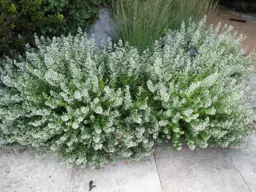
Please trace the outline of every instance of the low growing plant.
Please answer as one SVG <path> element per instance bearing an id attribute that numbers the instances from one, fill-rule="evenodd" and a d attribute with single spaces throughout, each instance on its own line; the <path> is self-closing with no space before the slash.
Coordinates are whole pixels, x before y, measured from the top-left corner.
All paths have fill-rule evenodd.
<path id="1" fill-rule="evenodd" d="M 0 77 L 0 146 L 17 144 L 56 151 L 62 158 L 62 162 L 70 166 L 74 164 L 82 166 L 102 166 L 111 161 L 122 158 L 137 159 L 152 154 L 154 143 L 171 140 L 175 149 L 181 149 L 183 142 L 191 148 L 213 146 L 227 147 L 240 145 L 241 141 L 256 128 L 250 126 L 256 116 L 247 101 L 248 85 L 246 80 L 252 71 L 251 63 L 251 57 L 240 57 L 240 46 L 241 38 L 233 35 L 230 28 L 225 27 L 223 32 L 212 28 L 206 29 L 203 20 L 198 24 L 190 23 L 186 28 L 184 23 L 179 31 L 170 31 L 163 41 L 159 41 L 149 50 L 139 53 L 137 49 L 124 44 L 120 41 L 118 45 L 113 45 L 109 41 L 109 46 L 105 49 L 98 48 L 93 39 L 89 39 L 80 32 L 78 35 L 48 39 L 35 37 L 38 50 L 27 48 L 26 57 L 13 60 L 7 58 L 1 62 Z M 198 54 L 193 55 L 189 54 L 191 48 L 196 49 Z"/>

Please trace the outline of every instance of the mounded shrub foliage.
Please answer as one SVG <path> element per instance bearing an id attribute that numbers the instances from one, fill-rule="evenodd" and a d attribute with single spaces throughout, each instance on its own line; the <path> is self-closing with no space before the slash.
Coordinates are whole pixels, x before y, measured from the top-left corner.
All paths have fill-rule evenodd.
<path id="1" fill-rule="evenodd" d="M 191 148 L 213 146 L 227 147 L 239 145 L 245 136 L 255 129 L 250 125 L 255 118 L 254 112 L 250 108 L 246 99 L 248 90 L 246 80 L 252 70 L 251 63 L 251 57 L 242 57 L 240 53 L 240 43 L 242 38 L 232 34 L 231 28 L 226 26 L 222 32 L 211 27 L 206 29 L 204 20 L 197 24 L 190 22 L 189 26 L 182 25 L 180 31 L 170 31 L 167 36 L 154 44 L 156 45 L 140 54 L 135 48 L 125 45 L 121 42 L 117 45 L 113 45 L 109 41 L 109 46 L 103 50 L 97 47 L 93 39 L 88 39 L 81 32 L 76 36 L 71 36 L 49 39 L 36 37 L 37 50 L 28 48 L 25 58 L 21 58 L 17 60 L 6 59 L 1 63 L 0 106 L 0 145 L 20 144 L 41 149 L 50 149 L 62 156 L 62 162 L 68 165 L 78 164 L 83 167 L 87 165 L 94 166 L 102 166 L 108 162 L 121 158 L 137 159 L 152 154 L 154 143 L 170 141 L 176 149 L 181 149 L 183 142 Z"/>

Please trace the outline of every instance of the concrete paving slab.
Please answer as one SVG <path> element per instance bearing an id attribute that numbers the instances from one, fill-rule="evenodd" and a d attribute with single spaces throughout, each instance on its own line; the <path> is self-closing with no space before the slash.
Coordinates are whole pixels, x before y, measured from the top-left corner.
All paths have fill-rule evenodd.
<path id="1" fill-rule="evenodd" d="M 29 150 L 24 151 L 20 150 L 0 149 L 0 191 L 3 192 L 70 192 L 71 176 L 72 170 L 58 164 L 58 160 L 56 157 L 52 157 L 48 155 L 41 155 L 37 152 Z"/>
<path id="2" fill-rule="evenodd" d="M 254 76 L 249 79 L 249 83 L 251 90 L 250 90 L 252 94 L 250 94 L 252 95 L 248 98 L 250 103 L 253 108 L 255 108 L 256 106 L 256 96 L 255 98 L 256 92 L 256 76 Z"/>
<path id="3" fill-rule="evenodd" d="M 161 147 L 156 147 L 155 156 L 158 169 L 163 189 L 164 192 L 217 192 L 250 192 L 250 190 L 243 178 L 240 174 L 231 158 L 230 158 L 228 154 L 223 151 L 215 149 L 207 148 L 209 149 L 198 149 L 195 151 L 191 151 L 185 147 L 180 151 L 175 151 L 169 146 L 159 146 Z"/>
<path id="4" fill-rule="evenodd" d="M 256 135 L 253 135 L 249 141 L 247 147 L 242 149 L 232 149 L 228 151 L 228 153 L 231 157 L 233 161 L 243 177 L 246 182 L 250 188 L 250 189 L 252 192 L 256 192 Z"/>
<path id="5" fill-rule="evenodd" d="M 89 189 L 89 182 L 93 180 L 93 185 L 97 186 L 91 189 L 92 192 L 162 192 L 161 186 L 159 178 L 154 159 L 155 158 L 151 157 L 144 160 L 137 162 L 133 162 L 119 161 L 113 164 L 113 163 L 102 169 L 95 170 L 87 169 L 73 168 L 72 187 L 72 192 L 87 192 Z"/>

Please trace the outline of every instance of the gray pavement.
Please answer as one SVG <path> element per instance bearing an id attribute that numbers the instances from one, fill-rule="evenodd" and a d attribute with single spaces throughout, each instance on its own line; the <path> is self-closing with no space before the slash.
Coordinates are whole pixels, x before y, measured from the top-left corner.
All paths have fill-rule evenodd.
<path id="1" fill-rule="evenodd" d="M 89 183 L 91 180 L 96 187 L 92 188 L 91 192 L 206 192 L 256 192 L 256 134 L 249 139 L 248 147 L 240 149 L 226 149 L 228 150 L 210 148 L 191 151 L 185 147 L 180 151 L 175 151 L 168 145 L 156 146 L 154 155 L 141 161 L 135 162 L 120 161 L 110 164 L 102 169 L 92 170 L 89 168 L 83 169 L 76 167 L 69 169 L 62 165 L 58 164 L 58 158 L 49 154 L 44 154 L 31 150 L 0 149 L 0 192 L 85 192 L 89 191 Z"/>

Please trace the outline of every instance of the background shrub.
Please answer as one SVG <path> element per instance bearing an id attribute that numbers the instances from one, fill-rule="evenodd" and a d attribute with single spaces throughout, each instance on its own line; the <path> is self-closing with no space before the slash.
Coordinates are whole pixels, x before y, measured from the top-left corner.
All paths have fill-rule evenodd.
<path id="1" fill-rule="evenodd" d="M 130 158 L 137 159 L 152 154 L 154 143 L 171 140 L 175 149 L 180 149 L 184 141 L 192 150 L 196 147 L 218 146 L 225 147 L 239 145 L 246 135 L 255 130 L 250 124 L 255 118 L 255 114 L 248 104 L 246 94 L 249 93 L 246 80 L 252 71 L 251 63 L 251 57 L 240 57 L 240 44 L 241 38 L 231 34 L 231 28 L 224 27 L 224 31 L 211 28 L 206 30 L 203 21 L 198 24 L 191 23 L 187 28 L 184 23 L 179 31 L 170 31 L 164 39 L 165 44 L 158 42 L 149 50 L 139 53 L 136 48 L 125 45 L 120 41 L 118 45 L 109 44 L 108 48 L 103 50 L 98 48 L 93 39 L 88 39 L 81 34 L 73 36 L 55 38 L 51 41 L 44 38 L 36 39 L 38 50 L 28 49 L 26 57 L 15 60 L 7 59 L 1 62 L 0 107 L 0 146 L 18 144 L 53 150 L 60 154 L 64 163 L 70 165 L 75 163 L 83 167 L 87 165 L 94 166 L 102 166 L 109 161 L 121 158 Z M 192 47 L 198 53 L 193 55 L 189 54 Z"/>
<path id="2" fill-rule="evenodd" d="M 256 11 L 256 4 L 255 0 L 220 0 L 220 4 L 228 7 L 229 8 L 233 9 L 237 11 L 246 12 L 253 13 L 251 12 L 255 13 Z"/>
<path id="3" fill-rule="evenodd" d="M 53 1 L 49 0 L 0 0 L 0 23 L 1 27 L 0 32 L 0 57 L 4 54 L 9 54 L 15 52 L 22 52 L 26 43 L 34 44 L 34 33 L 51 37 L 54 36 L 66 35 L 70 33 L 74 34 L 79 26 L 84 29 L 96 18 L 98 11 L 96 4 L 103 3 L 103 0 L 77 0 L 73 1 L 67 0 L 57 0 Z"/>

